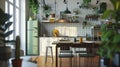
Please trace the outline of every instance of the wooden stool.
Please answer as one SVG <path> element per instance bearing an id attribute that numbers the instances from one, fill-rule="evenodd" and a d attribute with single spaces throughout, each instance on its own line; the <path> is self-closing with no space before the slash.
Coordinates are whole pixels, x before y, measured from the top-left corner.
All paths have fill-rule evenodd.
<path id="1" fill-rule="evenodd" d="M 45 60 L 45 64 L 47 61 L 48 53 L 48 49 L 52 50 L 51 51 L 52 62 L 53 64 L 53 53 L 52 46 L 46 46 L 46 51 Z"/>

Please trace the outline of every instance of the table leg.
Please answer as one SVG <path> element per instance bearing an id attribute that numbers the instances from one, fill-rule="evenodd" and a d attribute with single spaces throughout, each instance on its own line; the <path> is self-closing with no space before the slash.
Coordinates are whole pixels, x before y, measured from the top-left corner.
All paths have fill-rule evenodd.
<path id="1" fill-rule="evenodd" d="M 55 56 L 56 62 L 56 67 L 58 67 L 58 48 L 57 50 L 58 46 L 56 46 L 56 58 Z"/>

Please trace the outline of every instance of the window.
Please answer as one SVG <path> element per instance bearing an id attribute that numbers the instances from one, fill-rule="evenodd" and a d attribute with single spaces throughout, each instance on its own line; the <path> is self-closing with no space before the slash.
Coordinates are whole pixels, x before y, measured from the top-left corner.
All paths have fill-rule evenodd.
<path id="1" fill-rule="evenodd" d="M 9 15 L 13 15 L 12 16 L 9 21 L 13 22 L 13 23 L 9 29 L 10 31 L 10 29 L 14 29 L 14 33 L 13 34 L 9 36 L 9 40 L 11 40 L 15 39 L 16 34 L 17 35 L 20 35 L 19 31 L 20 32 L 19 26 L 20 22 L 20 10 L 21 12 L 20 7 L 20 2 L 19 1 L 21 0 L 6 0 L 5 3 L 5 12 L 11 14 Z"/>
<path id="2" fill-rule="evenodd" d="M 9 36 L 8 39 L 11 40 L 15 40 L 15 38 L 18 34 L 21 38 L 21 50 L 22 48 L 25 52 L 25 47 L 26 49 L 25 44 L 25 39 L 26 31 L 25 33 L 26 28 L 25 17 L 26 19 L 25 12 L 25 6 L 26 0 L 5 0 L 5 13 L 9 13 L 11 16 L 12 14 L 12 16 L 9 21 L 12 22 L 13 22 L 13 23 L 9 29 L 7 30 L 11 30 L 11 29 L 15 31 L 12 33 L 13 34 Z"/>

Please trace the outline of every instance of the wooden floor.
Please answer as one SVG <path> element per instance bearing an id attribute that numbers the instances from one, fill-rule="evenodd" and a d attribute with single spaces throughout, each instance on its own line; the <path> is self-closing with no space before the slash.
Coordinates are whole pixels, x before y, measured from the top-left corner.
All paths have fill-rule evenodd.
<path id="1" fill-rule="evenodd" d="M 88 59 L 83 58 L 77 58 L 77 61 L 75 60 L 76 58 L 75 56 L 72 60 L 72 64 L 70 61 L 71 60 L 66 58 L 62 59 L 61 60 L 61 64 L 57 64 L 60 66 L 58 67 L 62 66 L 60 67 L 99 67 L 99 58 L 100 57 L 96 56 L 92 58 L 86 58 Z M 55 67 L 55 57 L 53 62 L 52 63 L 52 59 L 53 58 L 49 57 L 46 64 L 45 61 L 45 57 L 43 56 L 38 56 L 40 57 L 35 58 L 37 57 L 33 57 L 33 60 L 36 60 L 37 62 L 38 67 Z M 60 59 L 58 60 L 59 62 L 57 63 L 60 63 Z M 80 61 L 78 60 L 80 59 Z"/>

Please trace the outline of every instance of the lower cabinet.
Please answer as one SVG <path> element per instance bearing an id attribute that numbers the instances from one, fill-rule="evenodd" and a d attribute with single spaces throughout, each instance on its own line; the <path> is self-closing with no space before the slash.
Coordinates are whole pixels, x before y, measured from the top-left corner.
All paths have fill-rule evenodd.
<path id="1" fill-rule="evenodd" d="M 52 46 L 53 54 L 54 56 L 55 54 L 55 44 L 52 44 L 53 41 L 57 41 L 63 38 L 61 37 L 39 37 L 39 50 L 40 54 L 39 52 L 40 56 L 44 56 L 46 51 L 46 46 Z M 50 54 L 51 53 L 49 49 L 48 50 L 48 54 Z"/>

